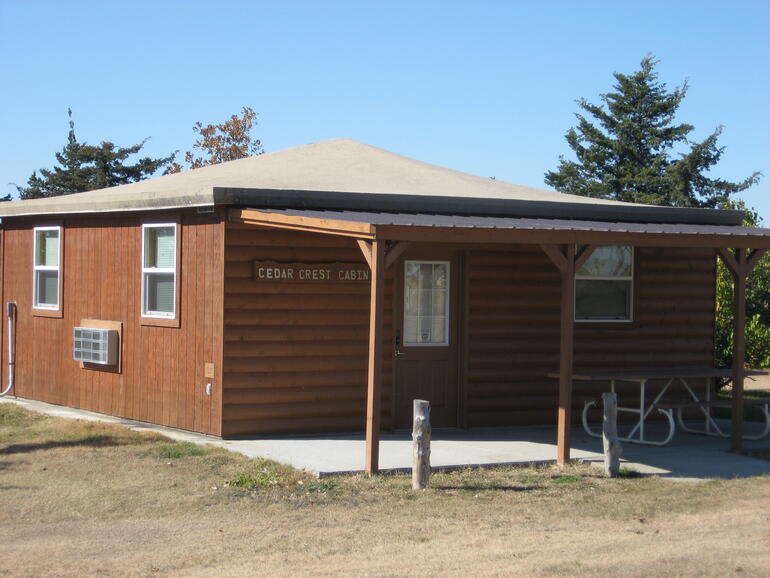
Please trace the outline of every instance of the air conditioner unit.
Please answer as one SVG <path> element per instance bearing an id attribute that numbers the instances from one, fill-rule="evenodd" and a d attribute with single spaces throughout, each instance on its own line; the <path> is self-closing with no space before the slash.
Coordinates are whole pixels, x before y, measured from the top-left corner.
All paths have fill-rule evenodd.
<path id="1" fill-rule="evenodd" d="M 73 359 L 76 361 L 104 365 L 116 365 L 118 360 L 118 331 L 111 329 L 101 329 L 85 327 L 74 327 L 74 336 Z"/>

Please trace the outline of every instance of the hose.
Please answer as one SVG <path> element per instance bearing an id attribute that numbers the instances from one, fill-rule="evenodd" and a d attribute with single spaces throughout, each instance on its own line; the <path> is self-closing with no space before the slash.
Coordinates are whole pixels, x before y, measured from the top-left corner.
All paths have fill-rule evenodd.
<path id="1" fill-rule="evenodd" d="M 15 377 L 15 369 L 14 332 L 14 322 L 16 310 L 16 302 L 8 302 L 7 305 L 8 329 L 8 386 L 0 393 L 0 397 L 6 396 L 14 387 Z"/>

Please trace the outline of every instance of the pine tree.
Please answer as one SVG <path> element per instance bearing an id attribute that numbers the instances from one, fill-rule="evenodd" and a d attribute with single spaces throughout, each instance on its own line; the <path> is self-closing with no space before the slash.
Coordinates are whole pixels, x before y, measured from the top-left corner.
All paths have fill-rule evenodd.
<path id="1" fill-rule="evenodd" d="M 108 141 L 103 141 L 97 146 L 79 142 L 76 138 L 72 116 L 72 111 L 68 109 L 69 123 L 68 143 L 60 152 L 54 154 L 59 165 L 51 169 L 41 169 L 32 173 L 26 187 L 16 186 L 22 200 L 26 199 L 50 197 L 120 185 L 138 181 L 152 176 L 156 171 L 172 162 L 175 154 L 162 158 L 141 158 L 134 164 L 126 164 L 127 158 L 140 152 L 147 140 L 129 147 L 119 147 Z"/>
<path id="2" fill-rule="evenodd" d="M 691 124 L 675 124 L 675 115 L 688 90 L 687 82 L 672 92 L 667 92 L 665 83 L 659 82 L 655 67 L 658 62 L 651 55 L 641 60 L 641 69 L 630 75 L 615 73 L 614 92 L 600 95 L 602 105 L 593 104 L 582 98 L 576 102 L 593 119 L 577 112 L 578 125 L 567 132 L 566 140 L 577 156 L 577 162 L 560 157 L 558 170 L 545 173 L 545 182 L 560 192 L 623 201 L 682 207 L 716 207 L 727 201 L 732 194 L 744 190 L 758 182 L 760 173 L 756 172 L 738 184 L 705 175 L 717 163 L 725 149 L 716 144 L 723 128 L 718 126 L 703 142 L 691 142 L 687 137 L 694 128 Z M 687 150 L 675 158 L 676 148 Z"/>

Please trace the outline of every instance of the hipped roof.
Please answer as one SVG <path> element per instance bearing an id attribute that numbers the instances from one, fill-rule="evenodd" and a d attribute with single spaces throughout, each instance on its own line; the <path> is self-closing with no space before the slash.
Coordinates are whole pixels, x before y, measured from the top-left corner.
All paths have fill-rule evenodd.
<path id="1" fill-rule="evenodd" d="M 734 225 L 740 223 L 742 212 L 658 207 L 562 194 L 555 191 L 522 186 L 452 170 L 399 155 L 349 139 L 335 139 L 110 188 L 49 198 L 0 203 L 0 217 L 73 214 L 153 210 L 230 205 L 257 207 L 349 210 L 393 210 L 468 215 L 498 215 L 528 217 L 579 218 L 644 222 L 695 223 Z"/>

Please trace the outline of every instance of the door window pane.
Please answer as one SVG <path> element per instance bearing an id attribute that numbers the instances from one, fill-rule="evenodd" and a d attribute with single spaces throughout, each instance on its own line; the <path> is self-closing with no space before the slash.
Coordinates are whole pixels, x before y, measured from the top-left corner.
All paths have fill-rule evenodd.
<path id="1" fill-rule="evenodd" d="M 404 295 L 404 345 L 448 345 L 449 299 L 449 262 L 405 261 Z"/>

